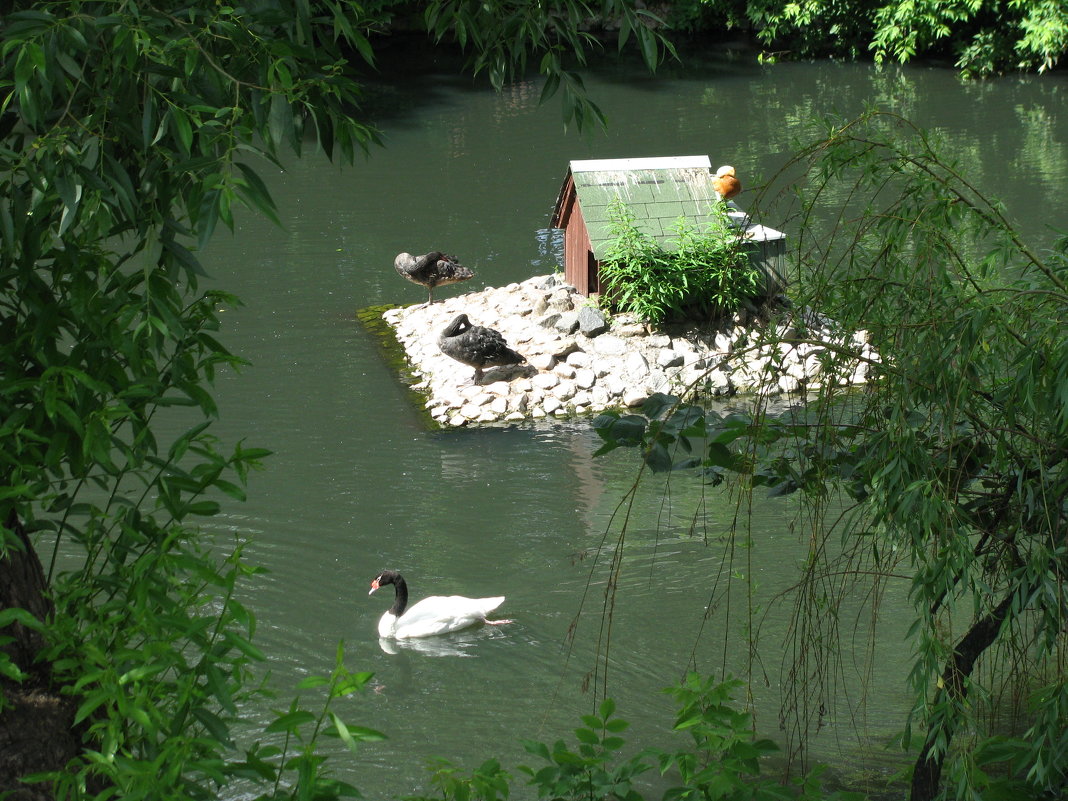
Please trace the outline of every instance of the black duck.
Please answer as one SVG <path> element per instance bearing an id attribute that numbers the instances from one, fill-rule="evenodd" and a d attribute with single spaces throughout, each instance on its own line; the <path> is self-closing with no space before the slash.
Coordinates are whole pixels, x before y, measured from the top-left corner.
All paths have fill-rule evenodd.
<path id="1" fill-rule="evenodd" d="M 416 257 L 406 252 L 398 253 L 394 263 L 395 268 L 399 275 L 414 283 L 424 286 L 428 289 L 428 305 L 433 302 L 432 293 L 436 286 L 447 285 L 470 279 L 475 275 L 473 271 L 461 265 L 452 258 L 438 251 L 432 251 L 424 255 Z"/>
<path id="2" fill-rule="evenodd" d="M 525 357 L 508 347 L 504 338 L 497 330 L 471 324 L 467 314 L 459 314 L 442 332 L 438 340 L 441 351 L 452 358 L 475 369 L 474 383 L 479 384 L 482 379 L 484 367 L 505 366 L 526 363 Z"/>

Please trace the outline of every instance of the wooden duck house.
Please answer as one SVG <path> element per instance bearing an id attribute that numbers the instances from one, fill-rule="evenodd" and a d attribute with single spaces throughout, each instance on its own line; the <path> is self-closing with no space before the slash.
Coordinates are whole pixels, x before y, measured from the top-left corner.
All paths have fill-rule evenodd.
<path id="1" fill-rule="evenodd" d="M 634 215 L 636 228 L 654 237 L 666 249 L 672 248 L 673 228 L 680 216 L 696 227 L 703 228 L 710 222 L 713 205 L 722 201 L 713 186 L 714 175 L 708 156 L 614 159 L 571 161 L 552 214 L 551 227 L 564 230 L 565 279 L 586 297 L 601 291 L 599 270 L 605 247 L 610 240 L 610 206 L 617 197 Z M 750 257 L 767 277 L 767 295 L 779 292 L 785 287 L 784 272 L 785 234 L 755 223 L 731 201 L 726 201 L 729 215 L 744 241 L 751 243 Z"/>

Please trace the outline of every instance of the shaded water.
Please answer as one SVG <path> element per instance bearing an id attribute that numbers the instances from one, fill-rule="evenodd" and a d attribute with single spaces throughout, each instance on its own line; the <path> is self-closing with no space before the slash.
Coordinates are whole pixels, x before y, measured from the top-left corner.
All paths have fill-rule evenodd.
<path id="1" fill-rule="evenodd" d="M 614 540 L 597 556 L 615 509 L 636 475 L 633 453 L 590 459 L 598 443 L 587 422 L 428 433 L 404 388 L 353 315 L 358 307 L 422 301 L 422 290 L 397 278 L 391 266 L 396 252 L 444 249 L 478 272 L 473 282 L 439 291 L 442 297 L 551 272 L 557 263 L 546 222 L 570 159 L 708 154 L 714 164 L 732 163 L 750 188 L 777 171 L 805 126 L 823 113 L 857 114 L 869 103 L 881 103 L 942 135 L 975 183 L 999 194 L 1026 231 L 1046 243 L 1068 174 L 1068 84 L 1064 75 L 967 84 L 938 69 L 884 70 L 827 63 L 774 66 L 690 57 L 690 68 L 669 68 L 655 80 L 622 63 L 589 74 L 588 86 L 610 118 L 607 134 L 563 133 L 556 104 L 539 109 L 537 83 L 520 83 L 500 95 L 393 54 L 382 73 L 397 79 L 376 89 L 372 106 L 386 146 L 350 169 L 312 155 L 269 178 L 286 230 L 246 216 L 235 236 L 218 235 L 205 259 L 214 283 L 241 296 L 246 306 L 224 313 L 224 341 L 253 366 L 219 381 L 220 434 L 274 450 L 266 471 L 253 477 L 248 504 L 234 505 L 215 525 L 248 540 L 247 557 L 271 570 L 242 599 L 258 613 L 257 643 L 270 657 L 271 681 L 285 700 L 299 677 L 330 671 L 337 642 L 344 639 L 351 669 L 375 671 L 374 691 L 339 704 L 343 719 L 383 730 L 390 739 L 351 756 L 339 749 L 334 769 L 373 800 L 397 797 L 426 788 L 426 761 L 440 755 L 471 768 L 493 754 L 510 766 L 523 761 L 519 737 L 552 739 L 567 734 L 593 701 L 580 690 L 597 660 L 606 567 Z M 659 691 L 693 664 L 706 672 L 750 674 L 761 733 L 777 737 L 790 603 L 776 598 L 795 581 L 805 535 L 789 500 L 760 500 L 752 513 L 752 548 L 724 538 L 734 517 L 750 513 L 726 493 L 676 475 L 664 503 L 663 482 L 650 482 L 632 512 L 607 665 L 591 678 L 615 696 L 636 743 L 669 745 L 670 707 Z M 831 764 L 885 766 L 894 761 L 879 750 L 903 722 L 905 588 L 891 587 L 886 604 L 900 604 L 869 653 L 863 615 L 843 623 L 846 678 L 834 684 L 813 752 Z M 387 566 L 406 573 L 415 599 L 427 594 L 507 595 L 501 611 L 516 623 L 383 651 L 374 628 L 390 599 L 366 594 L 371 577 Z M 873 687 L 857 739 L 846 702 L 858 702 L 864 673 Z M 760 626 L 760 650 L 750 653 L 745 631 Z M 585 603 L 572 650 L 567 632 Z M 249 711 L 266 722 L 267 709 Z"/>

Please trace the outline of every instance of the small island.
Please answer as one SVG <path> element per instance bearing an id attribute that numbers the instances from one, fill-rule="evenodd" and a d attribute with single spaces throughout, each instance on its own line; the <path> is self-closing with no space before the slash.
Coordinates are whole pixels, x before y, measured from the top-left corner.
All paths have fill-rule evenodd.
<path id="1" fill-rule="evenodd" d="M 878 358 L 863 332 L 840 333 L 830 321 L 811 311 L 787 311 L 772 320 L 751 312 L 740 312 L 718 324 L 666 326 L 655 330 L 628 314 L 607 315 L 558 275 L 544 275 L 496 288 L 492 287 L 427 304 L 388 309 L 382 316 L 403 348 L 415 382 L 412 388 L 426 398 L 425 405 L 434 422 L 447 427 L 581 416 L 612 409 L 637 407 L 654 392 L 684 394 L 707 399 L 746 394 L 780 395 L 817 389 L 822 383 L 861 384 Z M 475 323 L 498 330 L 510 346 L 527 358 L 525 364 L 486 369 L 481 383 L 474 382 L 474 370 L 444 355 L 438 345 L 438 335 L 462 312 Z"/>

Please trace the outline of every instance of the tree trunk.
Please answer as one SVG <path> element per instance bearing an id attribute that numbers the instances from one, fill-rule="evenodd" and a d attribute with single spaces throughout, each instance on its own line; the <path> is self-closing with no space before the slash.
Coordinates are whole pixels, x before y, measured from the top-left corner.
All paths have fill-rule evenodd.
<path id="1" fill-rule="evenodd" d="M 1011 593 L 992 611 L 978 620 L 960 640 L 942 675 L 942 688 L 936 693 L 936 702 L 948 694 L 953 703 L 963 704 L 967 695 L 965 680 L 970 676 L 979 657 L 996 639 L 1012 600 Z M 945 752 L 935 755 L 931 753 L 938 734 L 943 733 L 947 748 L 955 733 L 955 724 L 949 720 L 942 729 L 929 729 L 926 741 L 915 765 L 911 785 L 910 801 L 930 801 L 938 794 Z"/>
<path id="2" fill-rule="evenodd" d="M 36 659 L 46 642 L 42 634 L 15 622 L 0 633 L 14 640 L 0 648 L 26 676 L 20 683 L 0 677 L 3 701 L 0 711 L 0 796 L 11 790 L 10 801 L 35 801 L 52 798 L 47 785 L 26 785 L 19 782 L 22 776 L 37 772 L 61 769 L 78 752 L 78 742 L 72 731 L 75 701 L 53 691 L 51 666 Z M 41 564 L 26 531 L 13 511 L 5 522 L 7 550 L 0 558 L 0 611 L 11 608 L 23 608 L 44 623 L 55 613 Z"/>

